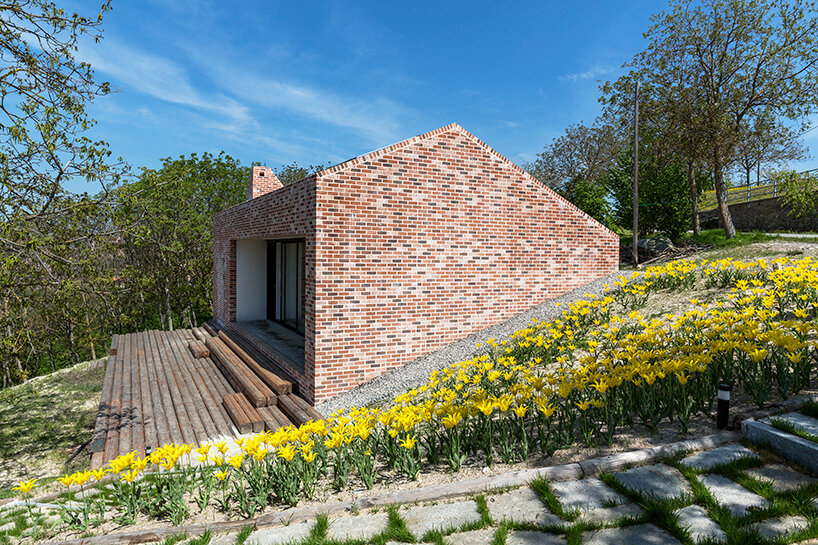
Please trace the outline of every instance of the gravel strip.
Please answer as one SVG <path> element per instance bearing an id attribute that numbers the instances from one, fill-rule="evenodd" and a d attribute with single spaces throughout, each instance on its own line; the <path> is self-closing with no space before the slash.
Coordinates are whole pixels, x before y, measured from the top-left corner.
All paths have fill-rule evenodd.
<path id="1" fill-rule="evenodd" d="M 487 328 L 429 354 L 397 368 L 392 369 L 382 375 L 317 405 L 316 410 L 326 416 L 338 410 L 359 406 L 364 406 L 390 399 L 405 391 L 423 384 L 427 381 L 432 371 L 441 369 L 453 363 L 469 359 L 476 354 L 476 343 L 485 344 L 488 339 L 505 340 L 514 332 L 528 326 L 534 318 L 544 321 L 549 321 L 558 317 L 563 313 L 564 307 L 557 308 L 558 303 L 567 304 L 584 298 L 586 293 L 600 295 L 605 292 L 604 284 L 612 285 L 619 275 L 631 276 L 629 271 L 617 271 L 513 317 L 500 324 Z"/>

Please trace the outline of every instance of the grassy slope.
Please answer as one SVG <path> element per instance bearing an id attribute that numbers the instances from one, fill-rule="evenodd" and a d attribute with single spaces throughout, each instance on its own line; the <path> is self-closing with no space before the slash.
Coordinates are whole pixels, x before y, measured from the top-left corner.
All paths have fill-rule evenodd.
<path id="1" fill-rule="evenodd" d="M 14 495 L 10 489 L 18 481 L 24 478 L 42 477 L 60 474 L 68 457 L 65 450 L 75 448 L 90 439 L 99 401 L 104 369 L 90 371 L 90 361 L 34 379 L 22 385 L 0 391 L 0 499 Z"/>

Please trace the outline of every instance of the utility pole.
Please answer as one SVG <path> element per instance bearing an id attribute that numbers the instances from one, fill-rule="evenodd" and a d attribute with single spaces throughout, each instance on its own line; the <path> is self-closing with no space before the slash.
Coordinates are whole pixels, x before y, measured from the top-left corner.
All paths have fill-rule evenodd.
<path id="1" fill-rule="evenodd" d="M 639 90 L 640 84 L 637 79 L 634 97 L 634 167 L 633 214 L 633 245 L 632 250 L 633 254 L 634 264 L 638 265 L 639 261 L 638 256 L 638 204 L 639 200 L 638 191 L 638 169 L 639 157 L 638 153 L 639 137 Z"/>

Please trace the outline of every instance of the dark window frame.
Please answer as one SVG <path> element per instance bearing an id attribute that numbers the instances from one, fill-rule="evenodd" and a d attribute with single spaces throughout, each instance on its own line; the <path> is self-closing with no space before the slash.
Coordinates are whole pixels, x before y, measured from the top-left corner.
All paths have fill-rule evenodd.
<path id="1" fill-rule="evenodd" d="M 267 239 L 267 319 L 301 335 L 305 336 L 305 331 L 298 328 L 298 324 L 303 324 L 304 330 L 306 325 L 305 312 L 306 295 L 305 291 L 306 263 L 306 238 L 274 239 Z M 284 244 L 301 244 L 299 269 L 300 279 L 300 299 L 297 303 L 295 323 L 297 327 L 294 327 L 283 319 L 284 311 L 284 298 L 283 287 L 287 284 L 283 280 L 279 283 L 279 278 L 284 275 L 287 266 L 284 249 Z M 277 258 L 277 248 L 281 247 L 281 264 Z M 280 308 L 278 315 L 283 318 L 277 318 L 276 307 Z"/>

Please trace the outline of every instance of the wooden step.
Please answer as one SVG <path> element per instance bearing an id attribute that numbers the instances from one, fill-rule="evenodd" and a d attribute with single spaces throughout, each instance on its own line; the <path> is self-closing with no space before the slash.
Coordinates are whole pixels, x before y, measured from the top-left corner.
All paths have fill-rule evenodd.
<path id="1" fill-rule="evenodd" d="M 197 359 L 209 357 L 210 353 L 206 346 L 203 342 L 199 341 L 187 341 L 187 345 L 192 355 Z"/>
<path id="2" fill-rule="evenodd" d="M 236 391 L 244 393 L 252 403 L 254 407 L 259 407 L 275 405 L 277 401 L 277 396 L 244 362 L 240 360 L 224 342 L 217 337 L 210 337 L 205 340 L 206 345 L 210 352 L 213 360 L 219 367 L 227 380 Z"/>
<path id="3" fill-rule="evenodd" d="M 287 417 L 278 407 L 271 406 L 269 407 L 264 407 L 256 409 L 264 420 L 265 424 L 265 430 L 268 431 L 274 432 L 281 428 L 293 425 L 293 424 Z"/>
<path id="4" fill-rule="evenodd" d="M 223 330 L 218 335 L 233 352 L 274 392 L 279 395 L 289 394 L 292 393 L 292 383 L 280 377 L 276 374 L 264 367 L 251 357 Z"/>
<path id="5" fill-rule="evenodd" d="M 293 394 L 283 395 L 278 397 L 278 407 L 297 427 L 309 421 L 323 419 L 323 417 L 301 398 Z"/>
<path id="6" fill-rule="evenodd" d="M 241 434 L 250 433 L 256 433 L 264 431 L 265 425 L 265 421 L 256 409 L 250 403 L 246 396 L 240 392 L 238 393 L 225 395 L 222 401 L 225 408 L 231 419 Z"/>

